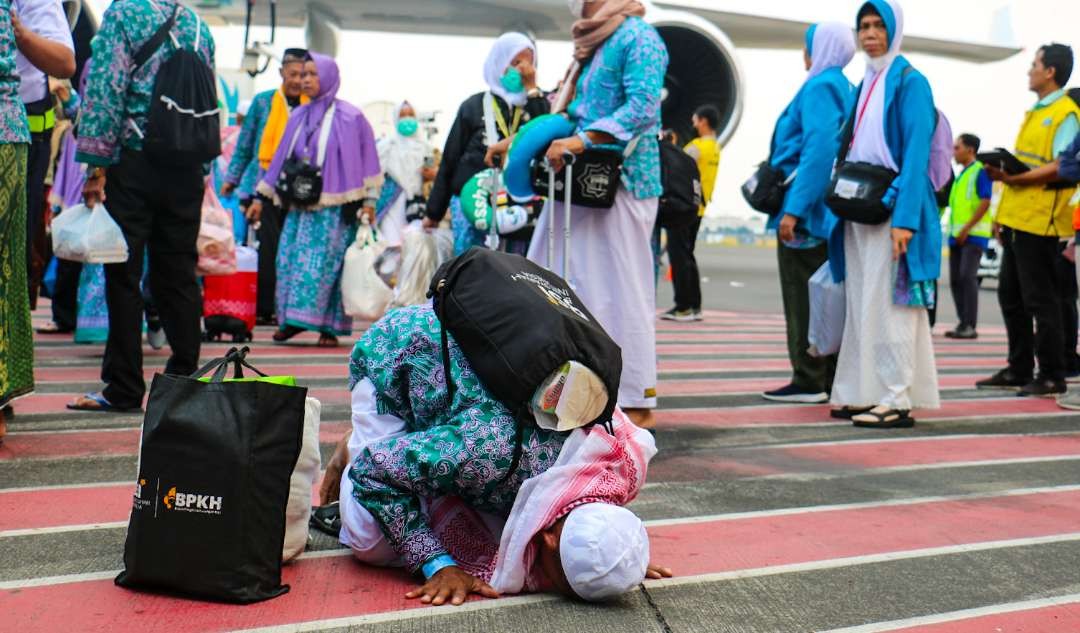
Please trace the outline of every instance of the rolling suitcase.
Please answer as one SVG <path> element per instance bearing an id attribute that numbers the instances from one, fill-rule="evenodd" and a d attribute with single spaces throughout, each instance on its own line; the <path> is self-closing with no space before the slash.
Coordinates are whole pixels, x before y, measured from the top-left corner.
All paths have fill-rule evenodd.
<path id="1" fill-rule="evenodd" d="M 236 250 L 237 258 L 237 271 L 229 275 L 213 275 L 204 277 L 204 341 L 220 341 L 224 337 L 229 337 L 230 342 L 241 343 L 252 340 L 256 317 L 258 255 L 255 249 L 239 245 Z"/>

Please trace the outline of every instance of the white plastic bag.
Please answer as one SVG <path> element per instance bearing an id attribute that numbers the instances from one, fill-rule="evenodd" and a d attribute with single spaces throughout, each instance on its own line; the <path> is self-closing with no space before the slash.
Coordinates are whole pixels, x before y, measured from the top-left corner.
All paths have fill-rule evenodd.
<path id="1" fill-rule="evenodd" d="M 809 284 L 810 313 L 808 339 L 810 346 L 808 353 L 812 356 L 821 357 L 836 354 L 840 349 L 846 318 L 846 296 L 844 282 L 834 282 L 829 264 L 827 261 L 810 279 Z"/>
<path id="2" fill-rule="evenodd" d="M 352 317 L 373 321 L 382 317 L 393 297 L 393 291 L 378 274 L 375 268 L 375 262 L 387 246 L 380 240 L 372 227 L 365 220 L 358 229 L 355 240 L 346 253 L 341 283 L 344 312 Z"/>
<path id="3" fill-rule="evenodd" d="M 453 255 L 453 238 L 448 230 L 426 230 L 420 227 L 411 226 L 403 233 L 402 248 L 402 261 L 391 307 L 400 307 L 424 303 L 427 299 L 427 294 L 432 278 L 439 267 Z"/>
<path id="4" fill-rule="evenodd" d="M 118 224 L 112 219 L 104 205 L 99 203 L 92 209 L 80 204 L 65 210 L 53 221 L 51 225 L 54 254 L 57 258 L 71 261 L 94 264 L 122 263 L 128 261 L 128 247 L 122 231 Z"/>
<path id="5" fill-rule="evenodd" d="M 196 271 L 198 275 L 230 275 L 237 271 L 236 245 L 231 212 L 225 209 L 211 186 L 205 187 L 201 216 L 201 222 L 197 242 L 198 261 Z"/>
<path id="6" fill-rule="evenodd" d="M 313 485 L 319 476 L 321 468 L 321 456 L 319 446 L 319 430 L 321 419 L 321 404 L 319 400 L 310 397 L 306 399 L 303 438 L 301 450 L 290 480 L 290 491 L 286 511 L 286 528 L 282 560 L 288 562 L 296 558 L 305 550 L 308 540 Z"/>

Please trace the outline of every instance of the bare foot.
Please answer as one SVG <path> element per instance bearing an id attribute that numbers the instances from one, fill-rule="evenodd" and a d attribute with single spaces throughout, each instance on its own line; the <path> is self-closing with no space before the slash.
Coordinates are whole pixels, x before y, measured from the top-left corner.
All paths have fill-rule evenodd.
<path id="1" fill-rule="evenodd" d="M 655 415 L 653 409 L 634 408 L 629 408 L 623 410 L 627 416 L 637 427 L 648 430 L 654 429 L 656 425 Z"/>

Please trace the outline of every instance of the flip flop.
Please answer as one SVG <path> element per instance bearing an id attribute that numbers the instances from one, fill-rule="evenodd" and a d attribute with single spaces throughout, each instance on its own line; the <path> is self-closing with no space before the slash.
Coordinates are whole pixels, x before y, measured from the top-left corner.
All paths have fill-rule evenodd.
<path id="1" fill-rule="evenodd" d="M 910 415 L 910 411 L 893 409 L 884 406 L 880 406 L 852 417 L 854 427 L 881 429 L 912 428 L 915 424 L 915 420 Z"/>
<path id="2" fill-rule="evenodd" d="M 340 346 L 340 343 L 336 336 L 324 334 L 318 339 L 316 346 L 320 348 L 335 348 Z"/>
<path id="3" fill-rule="evenodd" d="M 330 536 L 337 538 L 339 535 L 341 527 L 341 523 L 339 502 L 336 501 L 325 506 L 317 507 L 319 506 L 312 507 L 312 512 L 309 522 L 310 526 Z"/>
<path id="4" fill-rule="evenodd" d="M 98 412 L 137 413 L 141 413 L 142 409 L 138 407 L 134 408 L 123 408 L 114 406 L 99 392 L 85 394 L 82 398 L 94 402 L 97 406 L 91 406 L 77 402 L 67 404 L 65 408 L 75 411 Z"/>

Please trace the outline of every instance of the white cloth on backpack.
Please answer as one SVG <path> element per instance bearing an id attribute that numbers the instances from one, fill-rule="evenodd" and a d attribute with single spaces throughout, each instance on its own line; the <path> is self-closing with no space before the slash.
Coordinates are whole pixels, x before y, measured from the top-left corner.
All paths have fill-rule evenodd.
<path id="1" fill-rule="evenodd" d="M 309 396 L 306 400 L 302 447 L 290 480 L 290 490 L 286 512 L 286 527 L 282 558 L 283 562 L 288 562 L 299 556 L 305 549 L 308 541 L 313 485 L 318 480 L 321 469 L 321 455 L 319 445 L 319 431 L 321 420 L 321 402 Z"/>
<path id="2" fill-rule="evenodd" d="M 70 261 L 94 264 L 121 263 L 128 261 L 128 247 L 122 230 L 116 222 L 112 219 L 104 205 L 99 203 L 92 209 L 80 204 L 65 210 L 51 224 L 54 255 L 58 258 Z"/>

